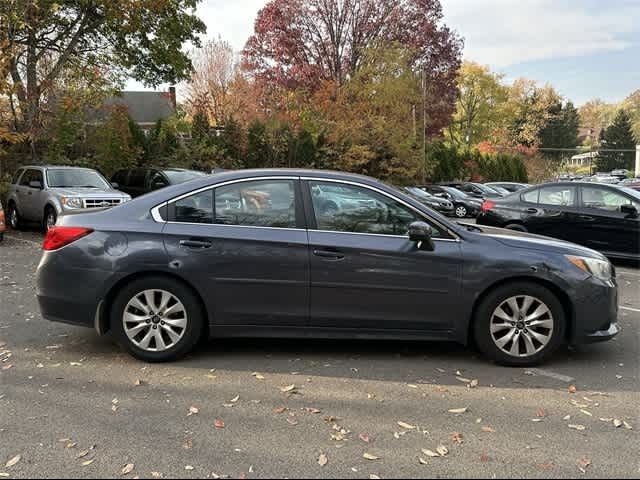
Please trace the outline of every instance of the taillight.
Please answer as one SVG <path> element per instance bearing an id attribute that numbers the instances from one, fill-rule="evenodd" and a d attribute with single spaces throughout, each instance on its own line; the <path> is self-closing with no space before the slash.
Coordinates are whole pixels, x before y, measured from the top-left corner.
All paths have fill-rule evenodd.
<path id="1" fill-rule="evenodd" d="M 481 209 L 482 213 L 487 212 L 495 208 L 496 204 L 495 202 L 486 200 L 488 201 L 486 201 L 483 202 Z"/>
<path id="2" fill-rule="evenodd" d="M 91 234 L 94 230 L 81 227 L 68 227 L 60 226 L 50 228 L 47 233 L 43 245 L 43 250 L 48 251 L 52 251 L 57 250 Z"/>

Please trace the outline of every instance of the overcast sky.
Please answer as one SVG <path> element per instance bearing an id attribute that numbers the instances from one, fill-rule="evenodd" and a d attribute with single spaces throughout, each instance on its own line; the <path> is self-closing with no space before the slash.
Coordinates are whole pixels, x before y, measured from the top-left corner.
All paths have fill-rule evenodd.
<path id="1" fill-rule="evenodd" d="M 465 58 L 490 65 L 494 70 L 506 73 L 508 80 L 523 76 L 542 82 L 550 82 L 565 96 L 579 105 L 590 99 L 599 97 L 611 102 L 618 102 L 640 86 L 640 0 L 441 0 L 444 8 L 445 22 L 465 38 Z M 207 37 L 222 36 L 238 50 L 242 48 L 253 28 L 253 23 L 259 9 L 266 4 L 266 0 L 203 0 L 198 12 L 208 27 Z M 141 85 L 131 82 L 128 89 L 140 89 Z"/>

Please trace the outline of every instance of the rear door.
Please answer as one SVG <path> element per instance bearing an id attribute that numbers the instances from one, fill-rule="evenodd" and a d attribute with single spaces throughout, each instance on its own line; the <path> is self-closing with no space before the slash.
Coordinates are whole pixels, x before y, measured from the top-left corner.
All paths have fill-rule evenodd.
<path id="1" fill-rule="evenodd" d="M 523 221 L 527 229 L 532 233 L 543 235 L 576 243 L 581 243 L 581 236 L 578 230 L 580 222 L 580 212 L 578 202 L 578 186 L 572 185 L 559 184 L 546 186 L 528 192 L 522 195 L 525 204 Z"/>
<path id="2" fill-rule="evenodd" d="M 411 207 L 371 187 L 335 181 L 310 179 L 303 183 L 307 201 L 307 215 L 311 222 L 309 234 L 311 273 L 311 325 L 315 330 L 358 329 L 364 334 L 378 330 L 443 332 L 453 329 L 457 306 L 454 300 L 459 294 L 461 285 L 461 255 L 459 242 L 444 229 Z M 407 237 L 408 225 L 417 220 L 431 222 L 434 229 L 435 252 L 422 250 Z"/>
<path id="3" fill-rule="evenodd" d="M 597 185 L 582 185 L 581 190 L 581 217 L 580 232 L 584 245 L 599 251 L 613 254 L 634 255 L 640 255 L 640 218 L 623 213 L 621 207 L 625 205 L 633 205 L 640 212 L 640 202 L 621 191 L 610 187 Z"/>
<path id="4" fill-rule="evenodd" d="M 277 327 L 300 328 L 308 326 L 309 296 L 309 258 L 307 233 L 297 177 L 276 177 L 265 179 L 252 179 L 236 181 L 184 197 L 171 204 L 168 209 L 169 221 L 165 228 L 165 243 L 170 259 L 187 279 L 204 289 L 207 301 L 213 308 L 213 323 L 219 327 Z"/>

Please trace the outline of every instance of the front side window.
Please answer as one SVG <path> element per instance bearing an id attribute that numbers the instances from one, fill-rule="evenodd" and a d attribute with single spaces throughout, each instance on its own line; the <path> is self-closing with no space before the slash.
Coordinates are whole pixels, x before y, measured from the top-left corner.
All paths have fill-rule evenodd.
<path id="1" fill-rule="evenodd" d="M 40 185 L 43 186 L 43 176 L 41 171 L 31 169 L 26 171 L 21 180 L 21 186 L 30 187 L 31 182 L 40 182 Z"/>
<path id="2" fill-rule="evenodd" d="M 213 224 L 213 197 L 211 189 L 179 200 L 174 203 L 173 210 L 172 220 L 180 223 Z"/>
<path id="3" fill-rule="evenodd" d="M 560 185 L 554 186 L 544 187 L 540 189 L 539 199 L 538 203 L 541 205 L 575 207 L 577 202 L 577 187 L 573 186 L 567 186 Z"/>
<path id="4" fill-rule="evenodd" d="M 586 186 L 582 188 L 582 203 L 584 207 L 614 212 L 620 212 L 622 205 L 632 205 L 639 209 L 640 209 L 640 202 L 636 202 L 624 195 L 607 188 L 601 188 L 594 186 Z"/>
<path id="5" fill-rule="evenodd" d="M 240 182 L 216 188 L 215 193 L 215 223 L 225 225 L 280 228 L 296 228 L 296 206 L 295 183 L 291 180 L 257 180 L 259 181 Z"/>
<path id="6" fill-rule="evenodd" d="M 412 210 L 400 203 L 386 196 L 363 187 L 325 182 L 309 182 L 318 230 L 339 232 L 402 236 L 407 235 L 411 223 L 425 220 Z M 442 232 L 434 227 L 434 237 L 443 237 Z"/>

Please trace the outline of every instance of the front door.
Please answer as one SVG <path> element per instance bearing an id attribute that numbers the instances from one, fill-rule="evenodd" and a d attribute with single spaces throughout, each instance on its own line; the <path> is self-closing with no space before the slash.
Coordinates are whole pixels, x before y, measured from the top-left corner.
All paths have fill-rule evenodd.
<path id="1" fill-rule="evenodd" d="M 311 326 L 315 329 L 356 329 L 363 332 L 376 330 L 395 331 L 450 331 L 458 312 L 454 299 L 461 291 L 461 259 L 460 244 L 443 229 L 434 224 L 435 251 L 422 250 L 407 238 L 408 226 L 416 220 L 430 221 L 413 208 L 383 193 L 366 186 L 327 181 L 307 181 L 303 187 L 307 193 L 307 214 L 313 224 L 309 232 L 311 275 Z"/>
<path id="2" fill-rule="evenodd" d="M 168 211 L 169 221 L 165 228 L 165 243 L 171 264 L 180 269 L 181 275 L 205 292 L 207 304 L 214 306 L 212 322 L 218 327 L 272 327 L 306 327 L 308 323 L 309 293 L 309 264 L 307 232 L 304 223 L 304 214 L 300 202 L 298 178 L 242 181 L 225 185 L 189 196 L 170 204 Z"/>
<path id="3" fill-rule="evenodd" d="M 622 192 L 610 187 L 594 185 L 581 186 L 581 218 L 580 233 L 583 239 L 583 244 L 596 250 L 612 254 L 635 255 L 640 255 L 640 219 L 636 216 L 622 212 L 622 206 L 627 205 L 634 206 L 640 212 L 640 201 L 634 199 Z"/>

